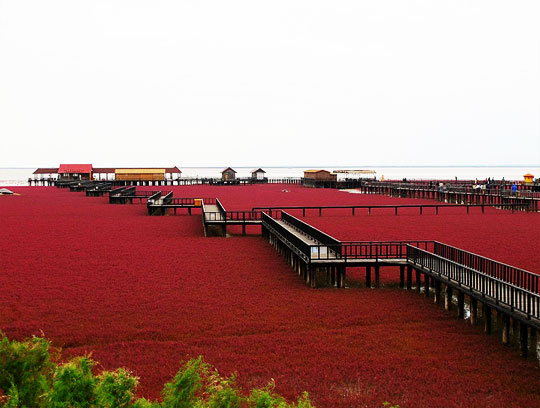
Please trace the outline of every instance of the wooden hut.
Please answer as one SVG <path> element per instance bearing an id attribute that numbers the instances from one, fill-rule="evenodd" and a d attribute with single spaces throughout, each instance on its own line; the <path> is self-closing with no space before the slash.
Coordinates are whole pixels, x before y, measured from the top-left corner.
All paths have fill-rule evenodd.
<path id="1" fill-rule="evenodd" d="M 265 173 L 266 173 L 263 169 L 259 168 L 257 169 L 253 169 L 251 172 L 251 179 L 261 181 L 265 179 Z"/>
<path id="2" fill-rule="evenodd" d="M 61 180 L 92 180 L 92 164 L 60 164 L 58 171 L 58 178 Z"/>
<path id="3" fill-rule="evenodd" d="M 304 173 L 303 185 L 307 187 L 334 187 L 337 180 L 337 174 L 334 174 L 326 170 L 305 170 Z"/>
<path id="4" fill-rule="evenodd" d="M 236 178 L 236 171 L 230 167 L 228 167 L 221 172 L 222 176 L 222 181 L 226 181 L 235 180 Z"/>

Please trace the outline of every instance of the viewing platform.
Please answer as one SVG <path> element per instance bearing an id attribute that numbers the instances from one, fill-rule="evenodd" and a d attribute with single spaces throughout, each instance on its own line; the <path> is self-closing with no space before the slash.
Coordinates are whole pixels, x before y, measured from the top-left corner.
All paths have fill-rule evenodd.
<path id="1" fill-rule="evenodd" d="M 369 214 L 375 209 L 392 210 L 396 216 L 401 208 L 419 209 L 421 215 L 426 208 L 434 208 L 438 215 L 440 208 L 453 207 L 478 208 L 484 209 L 490 202 L 475 204 L 431 204 L 325 206 L 281 206 L 255 207 L 247 211 L 227 211 L 218 198 L 175 198 L 170 191 L 137 191 L 136 187 L 116 187 L 88 183 L 83 183 L 87 191 L 109 190 L 109 203 L 131 203 L 135 200 L 147 202 L 148 215 L 165 215 L 166 211 L 187 208 L 189 216 L 194 208 L 200 208 L 204 235 L 227 237 L 227 226 L 240 224 L 244 235 L 248 225 L 260 226 L 262 235 L 285 259 L 296 273 L 312 288 L 326 287 L 347 288 L 347 267 L 365 268 L 365 287 L 380 287 L 380 267 L 397 267 L 399 271 L 399 287 L 432 295 L 436 304 L 443 301 L 447 310 L 453 308 L 453 300 L 457 299 L 457 316 L 463 318 L 467 309 L 472 324 L 476 324 L 481 310 L 485 333 L 492 333 L 492 313 L 497 313 L 503 320 L 503 342 L 509 342 L 511 321 L 519 323 L 519 334 L 521 355 L 526 356 L 529 350 L 529 338 L 533 338 L 540 329 L 540 276 L 530 272 L 436 241 L 340 241 L 285 211 L 300 210 L 305 217 L 307 210 L 317 210 L 321 217 L 324 210 L 349 209 L 353 216 L 358 209 L 367 209 Z M 68 187 L 73 191 L 70 184 L 64 182 L 61 187 Z M 521 203 L 509 203 L 510 208 L 516 204 L 520 210 Z"/>

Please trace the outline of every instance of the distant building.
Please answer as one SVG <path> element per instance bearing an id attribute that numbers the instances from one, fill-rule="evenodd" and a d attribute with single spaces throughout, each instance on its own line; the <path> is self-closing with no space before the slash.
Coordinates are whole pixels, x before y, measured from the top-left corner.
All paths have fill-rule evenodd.
<path id="1" fill-rule="evenodd" d="M 236 178 L 236 174 L 237 172 L 233 169 L 229 167 L 228 167 L 221 172 L 222 176 L 222 180 L 225 181 L 235 180 Z"/>
<path id="2" fill-rule="evenodd" d="M 166 168 L 98 168 L 94 167 L 90 164 L 63 164 L 58 168 L 39 168 L 34 171 L 34 177 L 48 175 L 50 178 L 53 175 L 58 175 L 58 179 L 67 180 L 87 180 L 91 179 L 100 180 L 135 180 L 137 181 L 175 179 L 180 178 L 182 172 L 178 167 Z"/>
<path id="3" fill-rule="evenodd" d="M 165 168 L 127 168 L 123 169 L 118 167 L 115 171 L 115 180 L 141 181 L 165 181 Z"/>
<path id="4" fill-rule="evenodd" d="M 96 179 L 103 179 L 107 180 L 111 179 L 122 180 L 135 180 L 139 181 L 152 180 L 176 179 L 181 177 L 181 170 L 176 167 L 170 168 L 94 168 L 93 174 Z"/>
<path id="5" fill-rule="evenodd" d="M 58 168 L 38 168 L 33 172 L 34 178 L 35 180 L 39 174 L 43 179 L 46 174 L 48 178 L 52 178 L 53 175 L 57 176 L 58 174 Z"/>
<path id="6" fill-rule="evenodd" d="M 63 180 L 92 180 L 92 164 L 60 164 L 58 171 L 58 179 Z"/>
<path id="7" fill-rule="evenodd" d="M 321 180 L 330 181 L 336 181 L 337 179 L 337 175 L 330 172 L 326 170 L 307 170 L 305 171 L 304 172 L 304 178 L 307 179 Z"/>
<path id="8" fill-rule="evenodd" d="M 260 180 L 258 181 L 264 180 L 266 172 L 263 169 L 259 168 L 257 169 L 253 169 L 251 172 L 251 178 L 254 180 Z"/>
<path id="9" fill-rule="evenodd" d="M 303 185 L 307 187 L 332 187 L 337 181 L 337 174 L 334 174 L 326 170 L 305 170 L 304 173 Z"/>
<path id="10" fill-rule="evenodd" d="M 524 179 L 524 183 L 533 183 L 534 181 L 534 175 L 530 173 L 526 173 L 528 174 L 523 175 Z"/>

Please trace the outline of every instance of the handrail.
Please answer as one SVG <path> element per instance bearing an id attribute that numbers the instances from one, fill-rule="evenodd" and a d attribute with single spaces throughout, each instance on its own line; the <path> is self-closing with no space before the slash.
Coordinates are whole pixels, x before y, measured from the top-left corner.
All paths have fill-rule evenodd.
<path id="1" fill-rule="evenodd" d="M 127 187 L 123 186 L 114 189 L 109 192 L 109 196 L 115 196 L 124 195 L 121 193 L 123 193 L 129 190 L 129 192 L 128 193 L 135 190 L 135 187 Z"/>
<path id="2" fill-rule="evenodd" d="M 292 244 L 304 257 L 304 259 L 310 259 L 310 245 L 303 240 L 298 237 L 283 226 L 277 221 L 265 213 L 262 213 L 262 222 L 264 227 L 280 234 L 284 238 Z M 283 212 L 282 216 L 285 214 Z"/>
<path id="3" fill-rule="evenodd" d="M 528 319 L 534 318 L 540 320 L 540 295 L 511 283 L 450 260 L 443 257 L 412 246 L 407 246 L 407 260 L 415 265 L 417 265 L 441 277 L 442 276 L 462 287 L 467 288 L 485 298 L 486 297 L 492 298 L 496 304 L 502 304 L 508 306 L 511 311 L 518 311 L 526 315 Z"/>
<path id="4" fill-rule="evenodd" d="M 162 201 L 164 205 L 170 204 L 173 198 L 173 192 L 171 191 L 167 192 L 166 193 L 163 197 L 162 195 Z"/>
<path id="5" fill-rule="evenodd" d="M 435 241 L 427 240 L 411 240 L 409 241 L 345 241 L 338 245 L 312 245 L 311 248 L 312 259 L 333 259 L 338 258 L 346 261 L 348 260 L 369 259 L 373 260 L 396 259 L 405 259 L 407 255 L 407 246 L 413 246 L 428 250 L 432 249 Z"/>
<path id="6" fill-rule="evenodd" d="M 226 211 L 224 207 L 218 198 L 215 199 L 215 204 L 218 208 L 218 209 L 221 213 L 225 213 Z"/>
<path id="7" fill-rule="evenodd" d="M 287 223 L 291 225 L 297 229 L 305 234 L 326 245 L 330 245 L 337 246 L 341 245 L 341 241 L 340 241 L 333 237 L 306 223 L 295 217 L 283 211 L 282 214 L 282 220 Z"/>
<path id="8" fill-rule="evenodd" d="M 489 275 L 505 281 L 510 282 L 522 288 L 538 294 L 540 294 L 540 276 L 531 272 L 479 255 L 473 253 L 450 245 L 435 241 L 434 246 L 434 253 L 437 255 L 482 272 Z"/>

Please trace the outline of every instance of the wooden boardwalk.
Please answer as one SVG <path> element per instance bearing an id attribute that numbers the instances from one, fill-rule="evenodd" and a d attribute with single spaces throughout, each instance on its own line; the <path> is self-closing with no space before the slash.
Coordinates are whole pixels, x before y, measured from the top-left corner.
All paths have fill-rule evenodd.
<path id="1" fill-rule="evenodd" d="M 416 275 L 416 288 L 419 292 L 423 285 L 426 296 L 433 292 L 436 301 L 440 302 L 443 285 L 446 305 L 449 310 L 454 292 L 458 299 L 458 316 L 464 318 L 465 297 L 469 298 L 471 321 L 474 325 L 478 318 L 478 303 L 482 303 L 486 334 L 490 333 L 492 325 L 491 315 L 493 310 L 503 315 L 506 322 L 512 320 L 520 323 L 520 349 L 523 356 L 527 356 L 529 334 L 540 330 L 540 297 L 539 276 L 435 241 L 393 242 L 340 242 L 283 211 L 281 220 L 275 220 L 267 214 L 263 215 L 263 235 L 311 287 L 346 287 L 346 267 L 366 267 L 366 286 L 371 288 L 373 268 L 376 287 L 379 287 L 380 266 L 398 266 L 400 271 L 400 287 L 413 288 L 413 275 Z M 504 325 L 503 338 L 508 338 L 508 325 Z"/>
<path id="2" fill-rule="evenodd" d="M 348 267 L 366 267 L 366 287 L 380 286 L 380 268 L 384 266 L 399 267 L 400 287 L 412 290 L 414 277 L 416 290 L 420 292 L 422 287 L 427 296 L 433 294 L 435 301 L 439 302 L 444 298 L 446 308 L 450 309 L 453 297 L 457 295 L 458 317 L 464 318 L 465 299 L 468 298 L 471 324 L 477 324 L 479 304 L 481 305 L 486 334 L 492 331 L 492 310 L 503 317 L 503 342 L 508 342 L 510 321 L 519 322 L 520 348 L 523 356 L 527 356 L 529 340 L 540 330 L 540 276 L 530 272 L 436 241 L 340 241 L 284 211 L 285 207 L 268 207 L 243 211 L 227 211 L 218 198 L 173 198 L 172 192 L 154 191 L 136 191 L 135 187 L 114 188 L 110 185 L 102 188 L 89 182 L 87 191 L 109 190 L 109 202 L 114 203 L 128 203 L 135 199 L 146 200 L 150 215 L 153 211 L 163 214 L 167 208 L 189 208 L 200 207 L 205 235 L 227 236 L 227 225 L 242 225 L 244 235 L 246 225 L 260 225 L 262 234 L 311 287 L 346 287 L 346 271 Z M 304 209 L 317 208 L 322 214 L 322 208 L 343 208 L 339 206 L 320 207 L 295 206 L 291 209 Z"/>

